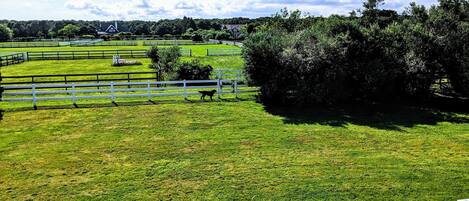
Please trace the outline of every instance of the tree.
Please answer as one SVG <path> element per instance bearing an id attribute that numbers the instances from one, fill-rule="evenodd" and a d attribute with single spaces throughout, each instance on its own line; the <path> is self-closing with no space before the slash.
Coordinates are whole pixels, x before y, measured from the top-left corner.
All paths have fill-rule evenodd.
<path id="1" fill-rule="evenodd" d="M 158 71 L 158 80 L 163 80 L 169 77 L 170 74 L 174 72 L 174 67 L 178 61 L 181 56 L 180 49 L 179 47 L 175 46 L 167 48 L 163 48 L 159 49 L 158 47 L 154 46 L 155 47 L 151 47 L 147 54 L 150 58 L 152 62 L 149 67 L 154 69 Z"/>
<path id="2" fill-rule="evenodd" d="M 70 39 L 71 38 L 77 36 L 78 32 L 79 34 L 80 28 L 78 26 L 71 24 L 69 24 L 67 25 L 63 28 L 59 30 L 59 34 L 67 37 Z"/>
<path id="3" fill-rule="evenodd" d="M 3 42 L 10 40 L 13 36 L 13 32 L 8 26 L 1 24 L 0 25 L 0 41 Z"/>
<path id="4" fill-rule="evenodd" d="M 193 60 L 189 62 L 182 62 L 177 64 L 175 68 L 175 74 L 174 79 L 177 80 L 206 80 L 210 79 L 210 76 L 213 70 L 213 68 L 209 65 L 205 65 L 201 64 L 199 60 Z"/>

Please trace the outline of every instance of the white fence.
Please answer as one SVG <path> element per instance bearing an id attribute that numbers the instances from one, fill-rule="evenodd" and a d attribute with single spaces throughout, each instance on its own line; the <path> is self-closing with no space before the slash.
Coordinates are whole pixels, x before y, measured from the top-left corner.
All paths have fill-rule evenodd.
<path id="1" fill-rule="evenodd" d="M 216 95 L 219 99 L 222 94 L 234 94 L 237 98 L 239 93 L 253 92 L 258 91 L 252 89 L 244 90 L 240 90 L 240 87 L 247 87 L 243 85 L 239 85 L 237 80 L 219 80 L 194 80 L 172 81 L 153 82 L 149 80 L 145 82 L 117 82 L 101 83 L 79 84 L 72 83 L 70 84 L 34 84 L 28 85 L 6 86 L 3 87 L 5 91 L 3 94 L 1 101 L 11 102 L 26 101 L 31 101 L 36 110 L 38 101 L 59 100 L 71 100 L 75 106 L 78 100 L 83 99 L 109 99 L 113 102 L 118 98 L 145 97 L 150 101 L 153 97 L 174 96 L 180 96 L 187 100 L 189 95 L 198 95 L 198 90 L 216 89 Z M 9 96 L 16 96 L 13 99 Z M 227 88 L 230 90 L 223 90 Z"/>

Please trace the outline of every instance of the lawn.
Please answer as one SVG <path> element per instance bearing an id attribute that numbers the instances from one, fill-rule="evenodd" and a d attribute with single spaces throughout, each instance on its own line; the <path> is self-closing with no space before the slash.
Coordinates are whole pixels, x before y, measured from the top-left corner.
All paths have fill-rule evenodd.
<path id="1" fill-rule="evenodd" d="M 44 47 L 22 48 L 0 48 L 0 52 L 17 52 L 40 51 L 61 51 L 82 50 L 145 50 L 149 49 L 149 46 L 103 46 L 81 47 L 75 47 L 63 46 L 61 47 Z M 193 56 L 199 57 L 207 55 L 207 48 L 222 49 L 239 49 L 239 47 L 235 46 L 219 44 L 212 45 L 196 45 L 178 46 L 182 48 L 192 49 Z"/>
<path id="2" fill-rule="evenodd" d="M 113 199 L 134 200 L 220 200 L 230 200 L 234 198 L 242 200 L 322 200 L 326 199 L 391 200 L 454 200 L 469 197 L 468 147 L 469 143 L 469 114 L 455 113 L 399 107 L 386 107 L 385 112 L 364 107 L 353 110 L 266 108 L 245 96 L 243 102 L 230 99 L 219 102 L 207 102 L 159 101 L 155 104 L 128 104 L 92 106 L 81 105 L 78 109 L 61 108 L 34 111 L 27 109 L 8 109 L 0 123 L 0 200 L 18 199 L 57 200 L 109 200 Z"/>
<path id="3" fill-rule="evenodd" d="M 28 75 L 61 74 L 67 73 L 71 74 L 76 73 L 97 73 L 120 72 L 130 72 L 153 71 L 147 67 L 150 63 L 150 59 L 138 58 L 134 60 L 142 61 L 143 65 L 141 66 L 123 67 L 111 67 L 112 59 L 79 60 L 42 61 L 38 61 L 26 62 L 21 64 L 3 67 L 1 69 L 3 76 Z M 244 60 L 239 56 L 213 56 L 207 57 L 206 54 L 207 48 L 215 48 L 228 49 L 239 48 L 235 46 L 223 45 L 192 45 L 188 46 L 180 46 L 183 48 L 188 48 L 192 49 L 193 57 L 183 57 L 181 61 L 188 61 L 196 59 L 200 60 L 204 64 L 210 65 L 215 69 L 221 69 L 242 70 L 244 66 Z M 0 55 L 9 52 L 40 51 L 54 51 L 77 50 L 113 50 L 148 49 L 148 47 L 136 46 L 119 46 L 117 47 L 63 47 L 41 48 L 0 48 Z"/>
<path id="4" fill-rule="evenodd" d="M 6 111 L 0 123 L 0 200 L 218 200 L 404 200 L 455 200 L 469 197 L 469 113 L 400 106 L 359 106 L 329 109 L 321 108 L 273 108 L 257 103 L 253 94 L 243 94 L 239 100 L 228 94 L 221 101 L 201 102 L 198 96 L 192 96 L 185 102 L 182 97 L 156 98 L 151 102 L 141 99 L 117 99 L 117 106 L 106 100 L 80 100 L 76 109 L 72 107 L 70 101 L 39 102 L 39 111 L 32 110 L 32 104 L 27 102 L 6 103 L 0 101 L 0 108 Z M 52 61 L 35 61 L 1 68 L 3 75 L 14 75 L 151 71 L 148 67 L 149 59 L 138 59 L 145 65 L 132 67 L 110 67 L 111 59 L 98 60 Z M 242 69 L 244 64 L 241 56 L 223 56 L 205 57 L 202 53 L 209 45 L 187 46 L 198 50 L 197 56 L 181 60 L 199 59 L 217 69 Z M 116 49 L 116 47 L 84 47 L 81 49 Z M 50 48 L 29 48 L 38 51 Z"/>

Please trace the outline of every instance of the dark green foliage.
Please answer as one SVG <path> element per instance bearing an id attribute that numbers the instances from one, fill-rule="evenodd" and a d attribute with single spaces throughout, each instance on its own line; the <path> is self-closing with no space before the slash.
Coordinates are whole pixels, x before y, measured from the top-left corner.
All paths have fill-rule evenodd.
<path id="1" fill-rule="evenodd" d="M 148 56 L 149 56 L 152 62 L 149 67 L 155 69 L 159 72 L 159 80 L 163 80 L 167 78 L 171 74 L 174 72 L 174 68 L 178 61 L 181 56 L 181 51 L 180 47 L 175 46 L 167 48 L 159 48 L 155 46 L 152 46 L 148 52 Z"/>
<path id="2" fill-rule="evenodd" d="M 298 30 L 274 24 L 266 29 L 250 36 L 245 42 L 244 55 L 246 62 L 246 72 L 251 83 L 261 86 L 261 100 L 269 104 L 324 104 L 363 101 L 392 101 L 408 97 L 417 98 L 425 98 L 432 94 L 432 85 L 438 79 L 447 74 L 456 91 L 462 94 L 468 94 L 469 89 L 468 46 L 469 42 L 467 16 L 462 14 L 467 9 L 462 2 L 457 8 L 452 7 L 440 12 L 438 18 L 445 26 L 437 26 L 442 34 L 438 36 L 434 31 L 438 28 L 429 28 L 435 21 L 431 11 L 429 16 L 424 7 L 412 4 L 406 13 L 406 18 L 400 21 L 392 20 L 383 20 L 381 15 L 365 16 L 357 20 L 334 16 L 316 21 L 306 29 Z M 380 2 L 370 2 L 366 10 L 382 11 L 375 8 Z M 371 20 L 364 24 L 363 20 L 367 17 Z M 455 10 L 458 14 L 450 13 Z M 436 7 L 433 12 L 439 11 Z"/>
<path id="3" fill-rule="evenodd" d="M 13 37 L 13 33 L 12 30 L 8 27 L 2 24 L 0 24 L 0 42 L 4 42 L 9 40 Z"/>
<path id="4" fill-rule="evenodd" d="M 176 67 L 174 79 L 177 80 L 206 80 L 210 79 L 211 71 L 212 73 L 213 69 L 210 65 L 206 65 L 202 64 L 197 60 L 193 60 L 189 62 L 182 62 L 177 64 Z"/>
<path id="5" fill-rule="evenodd" d="M 204 40 L 202 36 L 198 34 L 193 34 L 191 37 L 192 41 L 200 42 Z"/>
<path id="6" fill-rule="evenodd" d="M 469 16 L 469 2 L 464 0 L 440 0 L 440 6 L 431 8 L 430 10 L 429 19 L 427 23 L 430 31 L 436 38 L 436 42 L 438 46 L 438 61 L 444 68 L 450 80 L 451 84 L 456 92 L 469 97 Z"/>
<path id="7" fill-rule="evenodd" d="M 157 46 L 153 46 L 148 50 L 148 54 L 147 52 L 149 58 L 151 59 L 153 65 L 154 64 L 158 64 L 160 59 L 159 58 L 159 54 L 158 52 L 159 50 Z"/>

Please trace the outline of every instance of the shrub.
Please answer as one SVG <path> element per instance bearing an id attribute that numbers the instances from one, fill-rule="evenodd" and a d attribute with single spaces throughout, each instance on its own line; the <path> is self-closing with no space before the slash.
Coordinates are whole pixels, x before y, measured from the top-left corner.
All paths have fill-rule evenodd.
<path id="1" fill-rule="evenodd" d="M 147 53 L 150 58 L 152 62 L 149 67 L 155 69 L 159 72 L 159 80 L 163 80 L 168 77 L 174 72 L 174 67 L 177 63 L 181 55 L 180 51 L 181 51 L 180 47 L 175 46 L 167 48 L 163 48 L 159 49 L 158 47 L 154 46 L 152 47 L 151 47 Z"/>
<path id="2" fill-rule="evenodd" d="M 194 61 L 177 63 L 174 78 L 176 80 L 206 80 L 210 79 L 210 76 L 213 70 L 213 69 L 210 65 L 206 65 L 202 64 L 197 60 L 192 60 Z"/>
<path id="3" fill-rule="evenodd" d="M 0 42 L 4 42 L 10 40 L 13 36 L 13 31 L 8 27 L 6 25 L 0 24 Z"/>
<path id="4" fill-rule="evenodd" d="M 290 33 L 272 30 L 262 31 L 251 35 L 244 43 L 244 55 L 246 62 L 246 73 L 250 82 L 261 87 L 261 100 L 268 104 L 321 104 L 344 103 L 359 101 L 390 101 L 409 96 L 418 97 L 430 94 L 430 87 L 435 79 L 434 75 L 439 66 L 433 58 L 436 52 L 432 49 L 431 36 L 417 26 L 407 25 L 391 27 L 383 31 L 377 25 L 367 29 L 361 28 L 357 22 L 332 17 L 328 19 L 318 22 L 308 29 L 298 32 Z"/>
<path id="5" fill-rule="evenodd" d="M 191 37 L 192 41 L 199 42 L 203 41 L 204 40 L 202 36 L 198 34 L 193 34 Z"/>
<path id="6" fill-rule="evenodd" d="M 93 35 L 82 35 L 81 38 L 84 39 L 93 39 L 96 37 Z"/>

